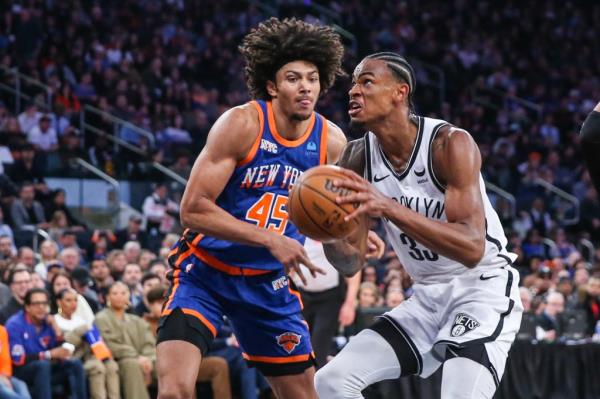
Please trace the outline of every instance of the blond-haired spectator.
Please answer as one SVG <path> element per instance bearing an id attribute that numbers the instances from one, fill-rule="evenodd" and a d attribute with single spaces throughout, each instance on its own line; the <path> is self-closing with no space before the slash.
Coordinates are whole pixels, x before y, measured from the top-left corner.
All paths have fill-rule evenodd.
<path id="1" fill-rule="evenodd" d="M 47 266 L 57 260 L 59 252 L 58 246 L 55 241 L 51 240 L 45 240 L 40 244 L 39 253 L 39 263 L 35 264 L 34 271 L 40 275 L 43 279 L 47 279 Z"/>
<path id="2" fill-rule="evenodd" d="M 358 308 L 366 308 L 375 307 L 379 306 L 380 302 L 380 293 L 378 288 L 375 284 L 371 282 L 366 281 L 360 284 L 358 296 L 359 299 L 358 304 Z"/>

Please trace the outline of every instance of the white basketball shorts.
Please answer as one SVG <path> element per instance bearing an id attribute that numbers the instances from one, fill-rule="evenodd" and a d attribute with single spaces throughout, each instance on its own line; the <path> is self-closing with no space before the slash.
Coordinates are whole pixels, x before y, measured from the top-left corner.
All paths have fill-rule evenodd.
<path id="1" fill-rule="evenodd" d="M 483 344 L 487 355 L 495 382 L 499 383 L 504 371 L 507 355 L 519 328 L 523 309 L 518 289 L 519 275 L 515 269 L 509 266 L 498 268 L 478 268 L 470 270 L 446 283 L 426 285 L 415 284 L 413 296 L 381 317 L 393 323 L 398 331 L 409 344 L 417 359 L 417 374 L 424 378 L 434 373 L 447 357 L 462 349 Z"/>

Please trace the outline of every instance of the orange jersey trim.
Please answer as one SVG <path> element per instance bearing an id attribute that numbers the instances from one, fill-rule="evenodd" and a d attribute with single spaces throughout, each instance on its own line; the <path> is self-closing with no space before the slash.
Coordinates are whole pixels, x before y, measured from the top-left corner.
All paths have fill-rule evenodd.
<path id="1" fill-rule="evenodd" d="M 320 159 L 319 164 L 321 165 L 326 164 L 327 160 L 328 126 L 328 122 L 325 118 L 321 116 L 322 124 L 321 138 L 320 149 Z"/>
<path id="2" fill-rule="evenodd" d="M 242 355 L 244 359 L 251 361 L 267 363 L 271 363 L 280 364 L 288 363 L 301 362 L 309 360 L 314 353 L 308 354 L 300 355 L 285 357 L 261 356 L 253 356 L 246 353 L 242 351 Z"/>
<path id="3" fill-rule="evenodd" d="M 169 297 L 165 306 L 165 311 L 166 311 L 172 302 L 176 292 L 179 286 L 179 275 L 181 271 L 182 270 L 178 269 L 174 271 L 173 280 L 173 289 Z"/>
<path id="4" fill-rule="evenodd" d="M 301 307 L 301 309 L 304 309 L 303 301 L 302 301 L 300 292 L 291 288 L 290 284 L 288 283 L 289 292 L 293 295 L 295 295 L 298 299 L 300 303 Z"/>
<path id="5" fill-rule="evenodd" d="M 296 147 L 301 145 L 307 140 L 311 133 L 315 123 L 316 117 L 314 112 L 312 113 L 309 124 L 306 130 L 300 138 L 293 140 L 289 140 L 285 138 L 280 135 L 277 129 L 273 111 L 271 101 L 267 101 L 267 112 L 269 127 L 272 134 L 276 141 L 285 146 L 292 147 Z"/>
<path id="6" fill-rule="evenodd" d="M 201 314 L 199 312 L 192 309 L 186 308 L 180 308 L 184 314 L 187 314 L 195 317 L 204 325 L 210 330 L 213 337 L 216 337 L 217 333 L 217 331 L 213 324 Z M 170 309 L 166 309 L 162 312 L 161 316 L 166 316 L 170 314 L 174 310 Z"/>
<path id="7" fill-rule="evenodd" d="M 193 245 L 191 246 L 194 246 L 198 244 L 204 236 L 203 234 L 198 234 L 194 239 L 191 244 Z"/>
<path id="8" fill-rule="evenodd" d="M 248 154 L 242 160 L 237 163 L 237 167 L 239 167 L 247 164 L 253 160 L 257 152 L 262 138 L 264 127 L 264 118 L 262 110 L 259 104 L 255 101 L 249 102 L 257 109 L 259 120 L 259 132 Z"/>
<path id="9" fill-rule="evenodd" d="M 214 257 L 209 254 L 204 250 L 196 247 L 190 247 L 195 256 L 196 256 L 205 263 L 209 266 L 229 275 L 242 276 L 254 276 L 267 274 L 272 272 L 274 270 L 266 270 L 246 268 L 242 268 L 230 265 L 227 264 Z"/>

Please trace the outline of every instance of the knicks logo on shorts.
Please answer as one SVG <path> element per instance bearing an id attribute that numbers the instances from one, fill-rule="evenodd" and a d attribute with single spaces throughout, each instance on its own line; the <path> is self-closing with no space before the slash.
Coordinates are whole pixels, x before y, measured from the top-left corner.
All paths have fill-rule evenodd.
<path id="1" fill-rule="evenodd" d="M 296 346 L 300 344 L 301 340 L 301 335 L 296 334 L 292 332 L 286 332 L 276 337 L 278 345 L 282 347 L 289 354 L 294 350 Z"/>
<path id="2" fill-rule="evenodd" d="M 477 328 L 481 324 L 477 320 L 470 316 L 464 313 L 458 313 L 455 318 L 453 325 L 451 329 L 451 336 L 455 337 L 459 337 Z"/>

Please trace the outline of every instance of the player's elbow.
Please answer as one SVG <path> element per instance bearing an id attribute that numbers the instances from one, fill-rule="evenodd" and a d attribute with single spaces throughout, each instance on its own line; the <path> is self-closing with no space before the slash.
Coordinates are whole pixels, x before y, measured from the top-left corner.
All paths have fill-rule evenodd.
<path id="1" fill-rule="evenodd" d="M 198 217 L 202 215 L 203 211 L 202 206 L 202 200 L 190 201 L 183 198 L 181 203 L 180 210 L 180 222 L 182 227 L 197 230 L 198 226 Z"/>
<path id="2" fill-rule="evenodd" d="M 466 255 L 463 260 L 463 264 L 468 268 L 473 268 L 477 266 L 481 261 L 484 255 L 485 251 L 485 239 L 482 238 L 472 239 L 470 247 L 465 253 Z"/>

